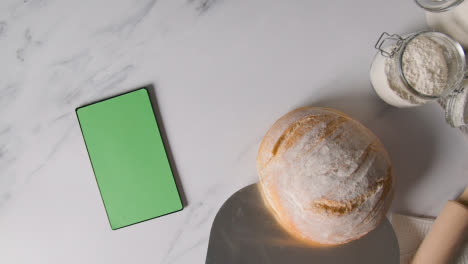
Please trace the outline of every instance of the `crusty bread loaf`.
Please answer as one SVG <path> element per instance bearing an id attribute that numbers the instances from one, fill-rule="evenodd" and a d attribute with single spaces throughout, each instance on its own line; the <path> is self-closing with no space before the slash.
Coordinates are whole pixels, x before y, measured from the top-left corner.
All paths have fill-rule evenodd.
<path id="1" fill-rule="evenodd" d="M 394 183 L 389 155 L 375 135 L 357 121 L 333 109 L 305 107 L 295 110 L 280 118 L 269 130 L 262 141 L 257 158 L 257 167 L 264 198 L 282 226 L 292 234 L 307 241 L 323 244 L 341 244 L 359 238 L 375 228 L 385 216 L 392 200 Z"/>

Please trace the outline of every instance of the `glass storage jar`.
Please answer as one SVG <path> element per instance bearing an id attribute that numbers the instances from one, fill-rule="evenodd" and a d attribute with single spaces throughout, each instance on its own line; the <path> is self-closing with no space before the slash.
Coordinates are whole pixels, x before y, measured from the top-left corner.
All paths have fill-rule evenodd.
<path id="1" fill-rule="evenodd" d="M 468 49 L 468 0 L 414 0 L 418 5 L 426 11 L 426 20 L 429 27 L 436 31 L 443 32 L 459 42 L 465 49 Z"/>
<path id="2" fill-rule="evenodd" d="M 375 46 L 378 51 L 374 58 L 371 68 L 370 75 L 371 82 L 374 89 L 381 99 L 391 105 L 398 107 L 411 107 L 420 105 L 443 98 L 446 100 L 446 105 L 447 121 L 453 126 L 458 126 L 460 122 L 453 122 L 452 113 L 459 113 L 460 104 L 465 101 L 460 99 L 463 95 L 463 90 L 462 83 L 465 77 L 467 67 L 465 61 L 465 54 L 462 47 L 459 43 L 443 33 L 427 31 L 423 31 L 401 36 L 394 34 L 383 33 L 378 40 Z M 404 70 L 404 56 L 408 46 L 413 41 L 422 37 L 431 40 L 441 49 L 441 53 L 447 66 L 447 73 L 445 85 L 439 90 L 429 93 L 425 93 L 426 89 L 416 89 L 409 82 Z M 423 61 L 425 64 L 430 62 Z M 453 109 L 459 109 L 454 112 Z"/>

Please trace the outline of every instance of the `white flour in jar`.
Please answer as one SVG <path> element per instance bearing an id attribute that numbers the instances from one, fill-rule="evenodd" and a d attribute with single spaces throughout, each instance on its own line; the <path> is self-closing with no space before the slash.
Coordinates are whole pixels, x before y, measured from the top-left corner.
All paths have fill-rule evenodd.
<path id="1" fill-rule="evenodd" d="M 408 45 L 403 55 L 403 72 L 409 84 L 416 90 L 424 95 L 437 96 L 441 95 L 446 88 L 448 80 L 448 66 L 445 58 L 444 51 L 440 45 L 434 41 L 424 36 L 420 36 L 412 40 Z"/>
<path id="2" fill-rule="evenodd" d="M 417 98 L 409 92 L 407 90 L 401 82 L 394 60 L 382 56 L 379 52 L 376 56 L 372 65 L 370 75 L 371 82 L 374 89 L 380 98 L 387 103 L 396 107 L 409 107 L 421 105 L 426 102 Z"/>
<path id="3" fill-rule="evenodd" d="M 446 89 L 448 77 L 448 67 L 442 47 L 434 41 L 424 36 L 419 36 L 409 42 L 403 55 L 403 72 L 408 82 L 415 90 L 426 95 L 439 95 Z M 386 102 L 397 107 L 408 107 L 420 105 L 425 103 L 429 100 L 413 95 L 404 84 L 400 76 L 396 59 L 384 57 L 379 52 L 375 58 L 371 70 L 371 82 L 377 94 Z"/>

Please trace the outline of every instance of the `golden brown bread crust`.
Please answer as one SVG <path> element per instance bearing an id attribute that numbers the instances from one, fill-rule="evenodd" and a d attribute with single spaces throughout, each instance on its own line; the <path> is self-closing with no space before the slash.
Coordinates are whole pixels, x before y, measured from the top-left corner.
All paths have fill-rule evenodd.
<path id="1" fill-rule="evenodd" d="M 324 244 L 341 244 L 358 238 L 375 228 L 384 217 L 391 203 L 394 183 L 389 157 L 380 141 L 366 128 L 358 122 L 342 113 L 333 109 L 305 107 L 294 110 L 280 118 L 269 130 L 262 141 L 257 158 L 257 167 L 265 200 L 274 212 L 279 222 L 292 234 L 308 241 Z M 324 155 L 326 163 L 332 161 L 325 172 L 308 174 L 312 167 L 306 168 L 308 160 L 324 157 L 316 153 L 318 146 L 325 148 L 336 148 L 338 143 L 344 147 L 344 153 L 351 156 L 349 163 L 342 155 L 336 158 L 330 153 Z M 345 189 L 345 194 L 337 196 L 334 191 L 324 192 L 313 190 L 309 193 L 320 195 L 308 197 L 307 186 L 314 182 L 308 178 L 321 179 L 322 175 L 341 176 L 343 170 L 349 173 L 335 181 L 328 179 L 338 193 Z M 306 186 L 284 187 L 290 182 L 295 181 L 299 178 Z M 349 229 L 356 229 L 356 233 L 345 229 L 342 225 L 349 225 Z M 321 234 L 319 230 L 325 228 L 326 235 Z M 291 171 L 297 171 L 299 175 L 291 175 Z M 304 161 L 301 157 L 305 155 L 309 155 Z M 353 184 L 357 185 L 355 190 L 351 188 Z M 300 149 L 292 151 L 293 148 Z"/>

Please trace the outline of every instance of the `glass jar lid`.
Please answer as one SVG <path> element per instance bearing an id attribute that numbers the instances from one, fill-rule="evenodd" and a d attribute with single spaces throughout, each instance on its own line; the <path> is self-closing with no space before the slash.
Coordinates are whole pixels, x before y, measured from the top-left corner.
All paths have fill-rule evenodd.
<path id="1" fill-rule="evenodd" d="M 462 3 L 465 0 L 415 0 L 416 4 L 418 5 L 424 9 L 431 12 L 444 12 L 450 10 L 450 9 L 455 7 Z"/>

